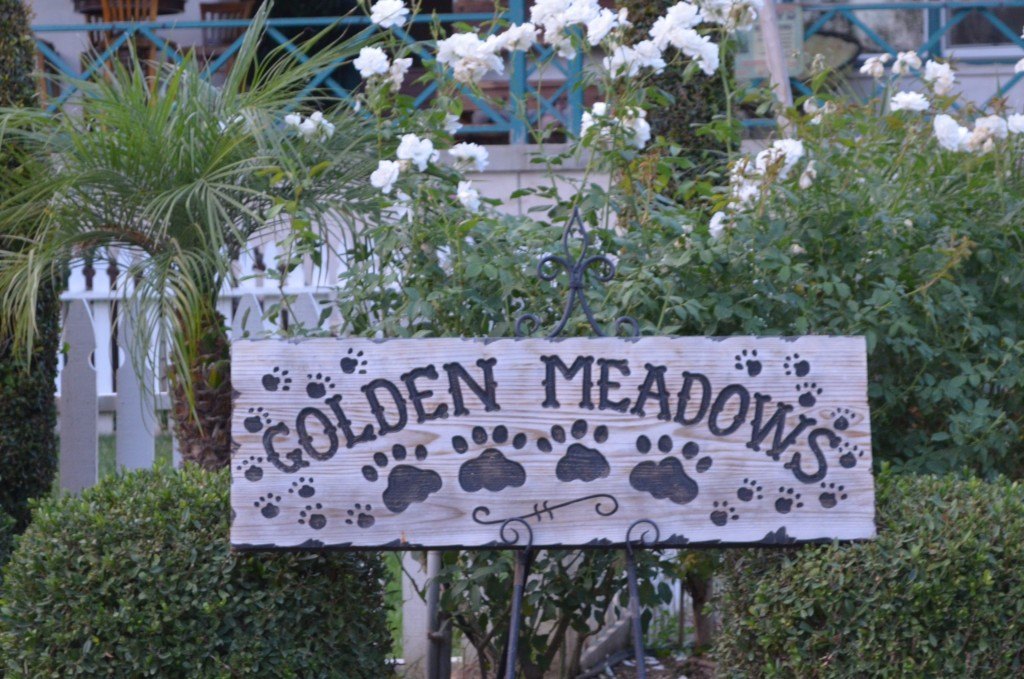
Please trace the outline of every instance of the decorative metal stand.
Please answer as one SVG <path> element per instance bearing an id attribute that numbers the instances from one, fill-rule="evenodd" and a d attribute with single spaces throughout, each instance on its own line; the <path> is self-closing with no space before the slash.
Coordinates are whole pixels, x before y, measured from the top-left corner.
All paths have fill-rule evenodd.
<path id="1" fill-rule="evenodd" d="M 576 307 L 580 307 L 593 333 L 602 337 L 608 336 L 596 319 L 585 295 L 585 285 L 588 272 L 600 283 L 613 279 L 616 269 L 614 262 L 606 254 L 590 254 L 590 237 L 576 208 L 562 232 L 562 255 L 546 255 L 538 261 L 537 274 L 544 281 L 554 281 L 562 272 L 569 275 L 569 295 L 561 317 L 555 327 L 546 337 L 552 340 L 563 333 Z M 513 582 L 513 594 L 506 665 L 506 679 L 515 679 L 523 594 L 533 556 L 533 530 L 523 518 L 514 518 L 503 522 L 498 535 L 504 544 L 518 547 Z M 660 532 L 653 520 L 641 519 L 630 526 L 625 537 L 625 544 L 634 650 L 638 679 L 646 679 L 645 659 L 634 548 L 646 548 L 655 545 L 660 537 Z M 515 320 L 515 335 L 520 338 L 529 336 L 541 326 L 541 319 L 533 313 L 524 313 Z M 639 324 L 635 318 L 624 316 L 613 321 L 615 332 L 625 331 L 627 337 L 639 337 Z M 581 245 L 579 255 L 574 257 L 570 245 L 573 239 L 578 239 Z M 525 529 L 526 544 L 519 546 L 521 534 L 514 524 L 521 524 Z M 635 537 L 634 531 L 642 528 Z"/>

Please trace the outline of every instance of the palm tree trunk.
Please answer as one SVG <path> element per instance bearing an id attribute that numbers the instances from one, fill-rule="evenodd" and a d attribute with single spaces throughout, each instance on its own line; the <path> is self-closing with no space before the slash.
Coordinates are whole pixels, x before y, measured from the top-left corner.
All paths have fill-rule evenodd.
<path id="1" fill-rule="evenodd" d="M 230 371 L 230 346 L 223 317 L 215 308 L 212 301 L 206 309 L 194 310 L 196 317 L 186 322 L 181 339 L 189 367 L 188 375 L 181 375 L 172 367 L 168 372 L 174 430 L 184 462 L 197 464 L 207 470 L 214 471 L 228 466 L 230 461 L 230 432 L 232 408 L 232 389 Z"/>

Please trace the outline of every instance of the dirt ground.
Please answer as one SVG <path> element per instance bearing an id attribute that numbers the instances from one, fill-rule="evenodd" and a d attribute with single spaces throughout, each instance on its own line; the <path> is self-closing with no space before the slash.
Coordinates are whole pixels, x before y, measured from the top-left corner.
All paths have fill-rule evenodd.
<path id="1" fill-rule="evenodd" d="M 647 679 L 715 679 L 714 663 L 699 657 L 668 657 L 658 659 L 657 665 L 649 661 L 647 667 Z M 635 663 L 631 659 L 622 662 L 599 675 L 595 679 L 606 677 L 610 679 L 634 679 L 636 675 Z"/>

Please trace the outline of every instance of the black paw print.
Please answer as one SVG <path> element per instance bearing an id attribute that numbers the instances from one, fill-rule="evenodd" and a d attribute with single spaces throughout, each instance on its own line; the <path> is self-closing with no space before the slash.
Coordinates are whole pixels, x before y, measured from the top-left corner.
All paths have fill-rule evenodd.
<path id="1" fill-rule="evenodd" d="M 807 360 L 800 359 L 800 355 L 795 353 L 791 356 L 785 356 L 784 368 L 786 376 L 794 375 L 797 377 L 805 377 L 810 373 L 811 367 Z"/>
<path id="2" fill-rule="evenodd" d="M 260 509 L 261 514 L 267 519 L 271 519 L 279 515 L 280 509 L 276 503 L 280 502 L 281 496 L 275 496 L 272 492 L 265 496 L 261 496 L 258 500 L 254 502 L 254 506 Z"/>
<path id="3" fill-rule="evenodd" d="M 507 445 L 509 438 L 508 429 L 502 425 L 494 426 L 489 437 L 485 427 L 475 426 L 471 432 L 472 442 L 477 446 L 485 446 L 490 439 L 491 445 L 483 450 L 478 456 L 463 463 L 459 470 L 459 485 L 467 492 L 475 492 L 485 489 L 494 493 L 510 487 L 521 487 L 526 481 L 526 472 L 522 465 L 505 457 L 504 453 L 497 447 Z M 463 436 L 457 435 L 452 438 L 453 449 L 459 454 L 464 454 L 471 448 L 469 443 Z M 513 449 L 520 450 L 525 447 L 527 439 L 524 433 L 518 433 L 513 438 L 511 444 Z"/>
<path id="4" fill-rule="evenodd" d="M 848 469 L 856 466 L 858 459 L 863 457 L 864 453 L 858 446 L 849 442 L 844 442 L 839 445 L 840 458 L 839 456 L 839 464 L 843 467 Z"/>
<path id="5" fill-rule="evenodd" d="M 823 393 L 823 389 L 819 387 L 815 382 L 804 382 L 804 383 L 796 385 L 795 389 L 799 395 L 798 401 L 801 406 L 807 408 L 813 407 L 817 401 L 817 397 Z"/>
<path id="6" fill-rule="evenodd" d="M 775 507 L 776 511 L 782 514 L 787 514 L 794 508 L 802 508 L 803 504 L 800 500 L 802 496 L 792 488 L 779 487 L 779 492 L 782 496 L 775 500 Z"/>
<path id="7" fill-rule="evenodd" d="M 388 510 L 396 514 L 403 512 L 412 504 L 425 501 L 428 496 L 438 491 L 442 486 L 442 479 L 436 471 L 422 469 L 410 463 L 394 466 L 388 474 L 387 486 L 382 495 L 383 501 Z M 391 457 L 395 462 L 403 462 L 409 456 L 406 447 L 400 444 L 392 446 Z M 376 467 L 366 464 L 361 470 L 366 481 L 375 482 L 380 478 Z M 388 455 L 382 452 L 378 452 L 373 455 L 374 465 L 384 470 L 389 464 Z M 417 462 L 424 462 L 428 456 L 428 452 L 424 445 L 416 445 L 414 451 L 414 456 Z"/>
<path id="8" fill-rule="evenodd" d="M 756 349 L 749 351 L 744 348 L 741 353 L 735 356 L 735 368 L 738 370 L 745 370 L 750 377 L 755 377 L 761 373 L 763 367 L 761 361 L 757 359 L 758 353 Z"/>
<path id="9" fill-rule="evenodd" d="M 249 416 L 243 420 L 243 425 L 246 430 L 251 433 L 259 433 L 263 428 L 271 423 L 271 419 L 268 413 L 262 407 L 248 408 Z"/>
<path id="10" fill-rule="evenodd" d="M 838 485 L 834 483 L 827 483 L 823 482 L 819 485 L 823 490 L 819 497 L 820 505 L 827 509 L 835 507 L 839 501 L 847 499 L 847 494 L 843 493 L 844 489 L 844 485 Z"/>
<path id="11" fill-rule="evenodd" d="M 263 457 L 250 456 L 235 467 L 239 471 L 243 471 L 243 475 L 249 482 L 259 482 L 263 477 L 263 469 L 259 465 L 263 463 Z"/>
<path id="12" fill-rule="evenodd" d="M 306 499 L 313 497 L 315 494 L 315 489 L 311 484 L 315 483 L 313 478 L 300 477 L 298 480 L 292 483 L 288 491 L 291 494 L 297 493 L 301 498 Z"/>
<path id="13" fill-rule="evenodd" d="M 306 391 L 309 398 L 315 399 L 319 399 L 324 397 L 327 391 L 334 388 L 334 384 L 331 378 L 320 373 L 316 373 L 314 377 L 313 373 L 306 376 L 310 380 L 306 387 Z"/>
<path id="14" fill-rule="evenodd" d="M 658 462 L 650 461 L 641 462 L 634 467 L 630 474 L 629 480 L 632 487 L 639 491 L 649 493 L 657 499 L 668 499 L 678 504 L 687 504 L 697 497 L 699 490 L 698 484 L 688 475 L 679 459 L 674 456 L 666 456 Z M 680 448 L 681 457 L 690 462 L 700 454 L 700 446 L 695 442 L 689 441 Z M 663 435 L 657 440 L 657 448 L 662 453 L 668 455 L 675 446 L 671 436 Z M 652 450 L 651 440 L 645 434 L 637 437 L 636 450 L 642 454 L 646 454 Z M 712 465 L 712 458 L 707 455 L 697 460 L 695 467 L 697 473 L 705 473 Z"/>
<path id="15" fill-rule="evenodd" d="M 358 370 L 358 374 L 365 374 L 366 370 L 363 367 L 367 365 L 367 361 L 363 358 L 364 352 L 360 350 L 356 351 L 350 347 L 347 352 L 346 356 L 340 360 L 340 367 L 344 374 L 350 375 L 354 373 Z"/>
<path id="16" fill-rule="evenodd" d="M 263 375 L 262 380 L 262 384 L 265 390 L 272 392 L 281 391 L 289 391 L 292 380 L 289 376 L 289 370 L 282 370 L 278 367 L 274 367 L 270 373 Z"/>
<path id="17" fill-rule="evenodd" d="M 833 423 L 834 428 L 838 431 L 845 431 L 850 425 L 853 419 L 856 417 L 854 412 L 848 408 L 838 408 L 835 413 Z"/>
<path id="18" fill-rule="evenodd" d="M 371 528 L 375 523 L 375 519 L 372 515 L 367 513 L 373 510 L 370 504 L 363 505 L 357 502 L 352 509 L 347 510 L 347 516 L 350 517 L 344 520 L 347 525 L 353 525 L 354 522 L 360 528 Z"/>
<path id="19" fill-rule="evenodd" d="M 590 426 L 586 420 L 580 419 L 575 421 L 570 429 L 570 433 L 575 442 L 569 444 L 556 466 L 556 477 L 563 482 L 578 480 L 586 483 L 609 476 L 610 467 L 606 459 L 600 451 L 593 447 L 584 446 L 580 441 L 586 438 Z M 598 445 L 605 443 L 608 438 L 608 428 L 604 425 L 599 425 L 593 429 L 592 440 Z M 564 429 L 558 425 L 553 425 L 550 431 L 552 439 L 559 444 L 564 444 L 567 439 Z M 545 453 L 552 452 L 554 446 L 547 438 L 541 437 L 537 443 L 538 449 Z"/>
<path id="20" fill-rule="evenodd" d="M 736 520 L 740 518 L 735 508 L 729 506 L 729 502 L 724 500 L 720 502 L 716 500 L 713 504 L 714 509 L 710 514 L 710 520 L 717 526 L 725 526 L 729 520 Z"/>
<path id="21" fill-rule="evenodd" d="M 327 522 L 327 518 L 322 514 L 318 512 L 323 509 L 322 504 L 318 503 L 314 505 L 306 505 L 304 510 L 300 511 L 298 522 L 300 524 L 308 524 L 310 528 L 317 530 L 324 528 Z"/>
<path id="22" fill-rule="evenodd" d="M 737 497 L 740 501 L 747 502 L 752 501 L 755 497 L 759 500 L 763 498 L 762 492 L 764 488 L 755 480 L 745 478 L 743 481 L 743 485 L 737 491 Z"/>

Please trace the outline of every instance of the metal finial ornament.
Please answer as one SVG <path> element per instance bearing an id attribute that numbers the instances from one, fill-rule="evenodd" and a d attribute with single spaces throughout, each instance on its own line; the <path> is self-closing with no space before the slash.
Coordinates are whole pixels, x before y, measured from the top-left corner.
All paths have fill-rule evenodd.
<path id="1" fill-rule="evenodd" d="M 542 257 L 537 266 L 538 277 L 546 281 L 554 281 L 563 272 L 569 275 L 569 295 L 560 320 L 547 337 L 553 339 L 563 333 L 576 307 L 580 307 L 593 332 L 598 336 L 607 336 L 594 316 L 584 290 L 588 272 L 600 283 L 608 282 L 615 276 L 616 265 L 606 254 L 590 254 L 590 236 L 576 207 L 562 232 L 562 255 L 549 254 Z M 532 313 L 524 313 L 515 320 L 515 337 L 528 337 L 541 325 L 540 317 Z M 624 330 L 627 337 L 639 337 L 639 324 L 634 317 L 624 316 L 614 320 L 615 333 Z M 572 238 L 581 242 L 580 254 L 574 258 L 570 246 Z"/>

